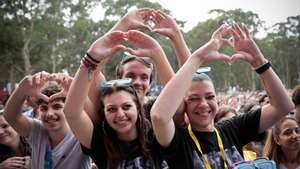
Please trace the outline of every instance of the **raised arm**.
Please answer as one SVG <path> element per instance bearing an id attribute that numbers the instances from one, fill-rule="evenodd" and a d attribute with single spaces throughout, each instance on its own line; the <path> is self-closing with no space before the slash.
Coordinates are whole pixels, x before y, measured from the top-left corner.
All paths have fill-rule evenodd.
<path id="1" fill-rule="evenodd" d="M 170 143 L 174 136 L 175 132 L 175 128 L 174 123 L 172 119 L 177 109 L 180 105 L 186 93 L 190 86 L 193 75 L 196 71 L 200 65 L 219 60 L 228 61 L 230 60 L 228 55 L 221 54 L 217 51 L 223 44 L 228 42 L 222 37 L 227 33 L 228 27 L 229 26 L 223 25 L 214 33 L 211 40 L 206 44 L 197 50 L 191 55 L 186 62 L 169 82 L 161 92 L 153 106 L 151 111 L 151 115 L 152 123 L 156 138 L 161 145 L 167 147 Z"/>
<path id="2" fill-rule="evenodd" d="M 141 32 L 134 30 L 130 30 L 128 33 L 128 42 L 133 45 L 135 49 L 128 48 L 126 49 L 130 54 L 143 57 L 148 57 L 152 58 L 153 61 L 159 75 L 160 80 L 162 85 L 164 85 L 171 79 L 174 74 L 174 72 L 163 50 L 159 44 L 154 39 L 147 35 Z"/>
<path id="3" fill-rule="evenodd" d="M 260 123 L 259 132 L 262 132 L 269 128 L 281 118 L 289 113 L 293 108 L 293 104 L 287 93 L 287 92 L 278 76 L 271 67 L 259 75 L 259 76 L 263 83 L 263 85 L 268 94 L 271 103 L 267 105 L 262 108 Z M 232 45 L 237 52 L 232 58 L 232 61 L 239 59 L 243 60 L 249 63 L 255 70 L 262 66 L 268 62 L 263 55 L 252 38 L 247 28 L 244 24 L 241 28 L 237 23 L 231 28 L 232 40 Z"/>
<path id="4" fill-rule="evenodd" d="M 90 148 L 93 130 L 93 124 L 90 118 L 87 114 L 84 109 L 84 105 L 87 98 L 88 98 L 88 94 L 89 88 L 91 84 L 91 71 L 89 66 L 88 66 L 82 61 L 79 69 L 78 69 L 70 88 L 64 109 L 65 115 L 71 129 L 76 137 L 85 147 Z M 124 32 L 109 32 L 102 37 L 96 40 L 89 48 L 88 53 L 92 56 L 94 60 L 101 61 L 111 55 L 115 52 L 126 48 L 119 44 L 124 41 Z"/>
<path id="5" fill-rule="evenodd" d="M 21 111 L 22 106 L 27 98 L 30 97 L 34 97 L 40 99 L 42 99 L 48 102 L 49 98 L 41 93 L 40 91 L 41 89 L 44 85 L 46 81 L 50 78 L 50 74 L 49 74 L 45 72 L 40 72 L 33 75 L 29 75 L 22 79 L 18 86 L 14 91 L 10 97 L 6 105 L 4 112 L 4 116 L 5 118 L 12 127 L 22 136 L 28 136 L 29 133 L 32 127 L 32 124 L 28 118 Z"/>
<path id="6" fill-rule="evenodd" d="M 135 9 L 130 11 L 119 20 L 113 27 L 110 31 L 118 31 L 127 32 L 128 30 L 135 29 L 148 30 L 152 29 L 145 23 L 150 19 L 151 13 L 155 10 L 148 8 L 142 8 L 140 9 Z M 101 108 L 98 106 L 100 93 L 99 89 L 99 85 L 101 81 L 105 81 L 105 76 L 102 74 L 101 69 L 101 64 L 94 73 L 93 79 L 92 80 L 92 84 L 90 85 L 89 94 L 88 94 L 90 99 L 88 100 L 87 100 L 86 104 L 85 109 L 91 119 L 95 124 L 100 123 L 103 119 L 103 117 L 101 117 L 96 113 Z"/>
<path id="7" fill-rule="evenodd" d="M 191 53 L 178 26 L 175 20 L 166 14 L 161 11 L 157 10 L 158 11 L 154 11 L 152 15 L 154 16 L 152 20 L 155 22 L 155 26 L 152 32 L 155 32 L 167 37 L 171 40 L 171 43 L 176 55 L 176 56 L 179 66 L 182 66 L 191 54 Z"/>

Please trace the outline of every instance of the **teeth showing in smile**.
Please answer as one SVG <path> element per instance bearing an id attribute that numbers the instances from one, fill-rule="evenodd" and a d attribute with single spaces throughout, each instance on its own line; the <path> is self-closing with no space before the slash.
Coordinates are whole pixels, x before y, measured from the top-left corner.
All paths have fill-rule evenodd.
<path id="1" fill-rule="evenodd" d="M 205 115 L 203 116 L 211 114 L 211 111 L 205 112 L 199 112 L 195 111 L 194 114 L 199 115 Z"/>

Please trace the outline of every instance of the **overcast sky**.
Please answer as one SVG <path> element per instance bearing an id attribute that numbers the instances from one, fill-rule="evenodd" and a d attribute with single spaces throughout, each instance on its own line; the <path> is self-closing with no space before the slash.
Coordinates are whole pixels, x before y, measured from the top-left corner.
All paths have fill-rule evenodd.
<path id="1" fill-rule="evenodd" d="M 232 9 L 241 8 L 245 11 L 252 11 L 258 14 L 260 18 L 266 22 L 267 26 L 271 26 L 276 23 L 285 21 L 288 16 L 293 16 L 300 15 L 300 0 L 150 0 L 154 2 L 159 2 L 163 7 L 171 11 L 173 16 L 180 20 L 187 21 L 184 29 L 185 31 L 189 30 L 194 26 L 196 26 L 199 21 L 203 21 L 214 16 L 207 14 L 212 9 L 219 9 L 228 10 Z"/>
<path id="2" fill-rule="evenodd" d="M 150 0 L 153 2 L 157 2 L 161 4 L 164 8 L 169 9 L 174 17 L 180 20 L 186 21 L 184 31 L 189 31 L 192 27 L 196 26 L 199 21 L 204 21 L 209 18 L 214 17 L 207 13 L 213 9 L 219 9 L 228 10 L 232 9 L 241 8 L 245 11 L 252 11 L 258 14 L 261 19 L 267 23 L 265 24 L 269 27 L 276 23 L 280 22 L 284 22 L 288 16 L 293 16 L 300 15 L 300 0 Z M 96 20 L 102 18 L 104 11 L 99 7 L 92 13 L 92 17 Z"/>

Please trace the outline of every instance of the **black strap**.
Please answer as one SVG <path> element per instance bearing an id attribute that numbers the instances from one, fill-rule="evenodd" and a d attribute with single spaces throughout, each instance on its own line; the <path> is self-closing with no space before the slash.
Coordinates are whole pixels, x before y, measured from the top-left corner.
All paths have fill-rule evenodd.
<path id="1" fill-rule="evenodd" d="M 271 66 L 272 66 L 270 62 L 268 60 L 268 62 L 259 67 L 260 68 L 255 69 L 256 73 L 261 74 L 268 70 Z"/>

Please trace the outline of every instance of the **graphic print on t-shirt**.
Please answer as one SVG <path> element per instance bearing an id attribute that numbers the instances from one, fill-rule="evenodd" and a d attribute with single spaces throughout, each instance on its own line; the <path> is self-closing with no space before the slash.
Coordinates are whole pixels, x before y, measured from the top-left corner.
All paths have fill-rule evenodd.
<path id="1" fill-rule="evenodd" d="M 210 165 L 212 169 L 224 169 L 224 164 L 223 159 L 220 152 L 213 151 L 203 155 L 203 158 L 208 160 Z M 225 149 L 225 151 L 226 165 L 229 166 L 239 161 L 242 161 L 243 159 L 239 152 L 237 150 L 235 146 L 233 146 L 233 147 Z M 194 169 L 205 169 L 204 163 L 195 150 L 194 153 L 194 159 L 193 157 L 194 165 Z"/>

